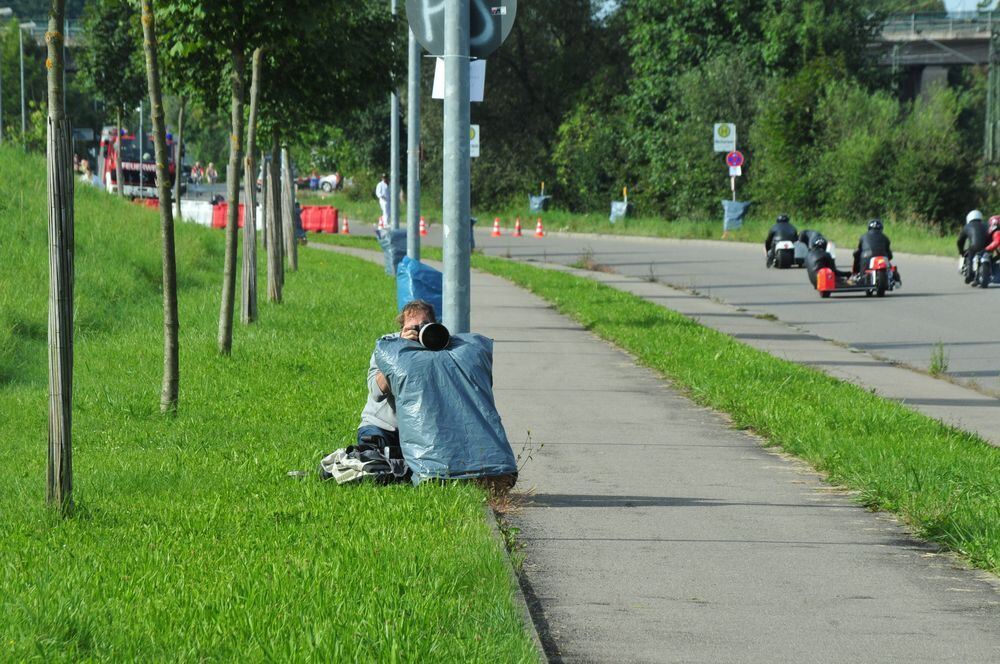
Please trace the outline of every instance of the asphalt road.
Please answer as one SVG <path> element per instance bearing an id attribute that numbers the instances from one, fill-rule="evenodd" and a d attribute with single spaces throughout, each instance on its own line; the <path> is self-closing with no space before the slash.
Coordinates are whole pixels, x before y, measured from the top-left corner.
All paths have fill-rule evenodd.
<path id="1" fill-rule="evenodd" d="M 513 238 L 505 228 L 503 237 L 493 239 L 487 230 L 477 230 L 477 246 L 487 254 L 566 264 L 578 263 L 584 255 L 618 273 L 639 278 L 651 278 L 762 315 L 771 315 L 804 331 L 869 353 L 877 357 L 928 370 L 938 343 L 942 344 L 949 377 L 997 395 L 1000 391 L 1000 287 L 994 286 L 985 291 L 966 286 L 957 272 L 957 259 L 897 254 L 895 260 L 905 287 L 880 298 L 866 298 L 863 293 L 839 296 L 824 300 L 814 291 L 803 269 L 765 269 L 763 246 L 728 242 L 694 241 L 553 234 L 539 240 L 529 233 L 522 238 Z M 838 265 L 849 268 L 850 251 L 841 248 Z M 433 232 L 427 240 L 439 243 L 439 234 Z"/>

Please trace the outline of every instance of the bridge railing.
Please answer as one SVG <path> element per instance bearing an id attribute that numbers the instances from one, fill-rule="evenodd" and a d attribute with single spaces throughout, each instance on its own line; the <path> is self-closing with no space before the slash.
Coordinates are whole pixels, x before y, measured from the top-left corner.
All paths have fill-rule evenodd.
<path id="1" fill-rule="evenodd" d="M 882 33 L 884 37 L 898 39 L 910 37 L 917 39 L 926 34 L 933 34 L 939 37 L 954 38 L 972 37 L 976 36 L 987 37 L 991 34 L 994 26 L 1000 27 L 1000 12 L 988 11 L 970 11 L 966 12 L 896 14 L 889 16 L 883 24 Z"/>

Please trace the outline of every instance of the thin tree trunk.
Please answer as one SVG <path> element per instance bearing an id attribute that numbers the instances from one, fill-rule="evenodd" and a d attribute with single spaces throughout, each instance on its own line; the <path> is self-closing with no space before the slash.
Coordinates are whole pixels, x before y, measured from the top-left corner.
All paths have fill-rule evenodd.
<path id="1" fill-rule="evenodd" d="M 240 179 L 242 163 L 242 148 L 241 143 L 243 134 L 245 85 L 244 79 L 246 56 L 235 48 L 231 54 L 233 67 L 232 78 L 230 156 L 227 168 L 227 188 L 228 210 L 226 233 L 224 273 L 220 311 L 218 338 L 218 348 L 221 355 L 231 354 L 232 343 L 235 291 Z"/>
<path id="2" fill-rule="evenodd" d="M 281 147 L 282 205 L 284 235 L 288 270 L 293 272 L 297 271 L 297 252 L 298 240 L 295 225 L 294 189 L 290 154 L 287 145 Z"/>
<path id="3" fill-rule="evenodd" d="M 265 160 L 262 181 L 262 195 L 264 206 L 267 267 L 267 296 L 269 302 L 280 304 L 282 300 L 282 286 L 280 278 L 281 263 L 280 246 L 275 215 L 275 200 L 271 175 L 272 163 Z"/>
<path id="4" fill-rule="evenodd" d="M 122 109 L 120 106 L 117 113 L 117 122 L 118 126 L 115 138 L 116 144 L 116 164 L 115 168 L 116 184 L 116 192 L 119 197 L 124 197 L 124 183 L 123 166 L 122 162 L 123 158 L 121 147 L 122 121 Z"/>
<path id="5" fill-rule="evenodd" d="M 49 375 L 47 501 L 66 517 L 72 509 L 72 409 L 73 355 L 74 222 L 71 128 L 65 114 L 64 103 L 63 73 L 65 65 L 63 57 L 65 0 L 52 0 L 47 36 L 49 69 L 47 77 L 48 91 L 47 159 L 48 203 L 49 269 L 50 274 L 48 339 Z"/>
<path id="6" fill-rule="evenodd" d="M 262 152 L 259 167 L 261 183 L 260 196 L 260 204 L 262 212 L 261 219 L 261 229 L 262 236 L 261 241 L 265 252 L 267 252 L 269 238 L 269 218 L 270 212 L 268 208 L 269 192 L 269 173 L 266 153 Z M 265 254 L 265 260 L 267 260 L 267 253 Z"/>
<path id="7" fill-rule="evenodd" d="M 259 93 L 259 78 L 261 69 L 262 49 L 258 47 L 254 52 L 252 59 L 252 79 L 250 97 L 250 111 L 247 129 L 247 139 L 245 163 L 245 221 L 244 225 L 241 294 L 241 322 L 247 325 L 257 320 L 257 284 L 256 223 L 256 170 L 254 161 Z"/>
<path id="8" fill-rule="evenodd" d="M 285 281 L 284 266 L 284 231 L 281 188 L 281 170 L 280 166 L 281 160 L 279 139 L 276 133 L 273 138 L 271 158 L 271 194 L 273 202 L 271 221 L 274 225 L 274 236 L 276 240 L 273 249 L 277 257 L 276 271 L 279 284 L 283 286 Z"/>
<path id="9" fill-rule="evenodd" d="M 169 158 L 159 75 L 156 30 L 153 0 L 142 0 L 142 20 L 147 77 L 154 139 L 159 206 L 161 222 L 164 354 L 164 366 L 160 405 L 162 413 L 175 413 L 178 407 L 179 377 L 177 280 L 174 235 L 174 223 L 171 204 L 171 183 L 168 166 Z"/>
<path id="10" fill-rule="evenodd" d="M 176 150 L 175 163 L 175 193 L 174 198 L 175 206 L 174 219 L 178 221 L 183 221 L 182 209 L 181 193 L 183 177 L 183 130 L 184 124 L 186 100 L 181 96 L 178 117 L 177 139 L 175 145 Z"/>

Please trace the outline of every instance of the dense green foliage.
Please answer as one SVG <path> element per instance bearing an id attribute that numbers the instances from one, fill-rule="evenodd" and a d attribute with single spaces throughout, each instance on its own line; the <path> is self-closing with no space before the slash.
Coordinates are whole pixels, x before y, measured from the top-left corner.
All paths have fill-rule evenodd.
<path id="1" fill-rule="evenodd" d="M 263 306 L 258 324 L 237 330 L 242 341 L 227 360 L 215 353 L 217 291 L 224 236 L 189 224 L 176 228 L 181 330 L 181 409 L 175 418 L 162 418 L 158 408 L 162 323 L 157 214 L 87 187 L 78 187 L 76 215 L 76 319 L 74 404 L 74 516 L 63 521 L 45 507 L 47 252 L 43 162 L 0 147 L 0 245 L 11 248 L 0 265 L 0 489 L 0 653 L 3 661 L 532 661 L 534 653 L 513 605 L 501 547 L 491 536 L 482 514 L 484 495 L 472 485 L 344 487 L 318 482 L 314 471 L 322 455 L 351 441 L 365 397 L 365 375 L 373 340 L 393 326 L 395 288 L 378 265 L 317 251 L 303 252 L 298 273 L 287 275 L 284 305 Z M 306 478 L 288 477 L 289 470 L 309 470 Z"/>
<path id="2" fill-rule="evenodd" d="M 79 50 L 80 85 L 114 110 L 132 110 L 145 97 L 146 89 L 145 71 L 141 47 L 141 30 L 132 0 L 92 0 L 85 9 L 84 32 L 85 46 Z"/>

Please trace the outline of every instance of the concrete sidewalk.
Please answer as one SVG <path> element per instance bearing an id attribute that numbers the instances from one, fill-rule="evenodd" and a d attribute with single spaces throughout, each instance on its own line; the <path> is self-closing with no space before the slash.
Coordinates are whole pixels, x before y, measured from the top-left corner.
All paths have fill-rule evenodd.
<path id="1" fill-rule="evenodd" d="M 495 375 L 497 403 L 516 452 L 529 436 L 533 458 L 525 467 L 518 487 L 534 491 L 530 505 L 515 519 L 526 547 L 525 584 L 542 636 L 554 660 L 616 662 L 941 662 L 994 662 L 1000 660 L 1000 599 L 992 575 L 959 569 L 953 559 L 909 537 L 893 519 L 865 511 L 802 465 L 762 449 L 757 439 L 729 428 L 724 417 L 690 403 L 660 379 L 533 296 L 497 278 L 476 274 L 473 280 L 473 328 L 496 338 Z"/>
<path id="2" fill-rule="evenodd" d="M 473 329 L 496 339 L 494 367 L 497 403 L 516 453 L 527 443 L 532 457 L 523 469 L 518 489 L 532 491 L 531 501 L 515 519 L 525 550 L 524 588 L 553 661 L 592 662 L 992 662 L 1000 660 L 1000 598 L 994 576 L 961 568 L 953 558 L 913 539 L 890 516 L 866 512 L 802 464 L 763 449 L 757 439 L 730 428 L 723 416 L 692 404 L 659 378 L 532 295 L 494 276 L 473 274 Z"/>

